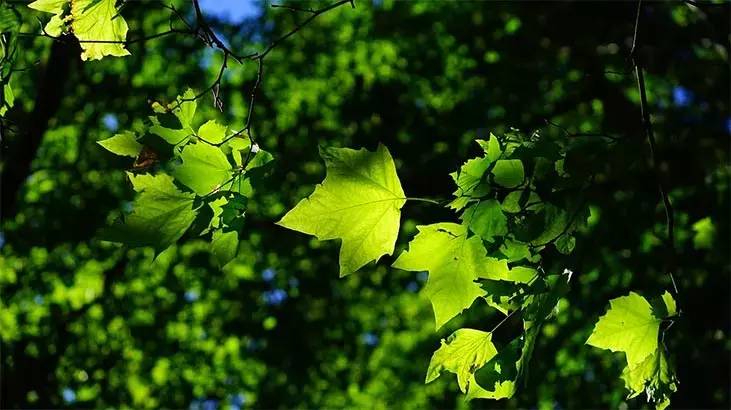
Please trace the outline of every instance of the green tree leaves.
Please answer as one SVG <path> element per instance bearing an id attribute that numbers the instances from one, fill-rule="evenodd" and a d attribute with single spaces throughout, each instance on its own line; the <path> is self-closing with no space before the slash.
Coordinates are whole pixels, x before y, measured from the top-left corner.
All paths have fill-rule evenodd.
<path id="1" fill-rule="evenodd" d="M 673 370 L 668 363 L 664 349 L 659 348 L 640 363 L 633 366 L 627 366 L 622 373 L 621 378 L 625 381 L 625 386 L 630 393 L 627 398 L 632 398 L 636 397 L 644 391 L 647 395 L 648 401 L 652 401 L 659 410 L 666 408 L 670 403 L 670 395 L 677 390 L 678 381 Z"/>
<path id="2" fill-rule="evenodd" d="M 163 174 L 154 176 L 150 175 L 138 175 L 128 174 L 136 191 L 140 193 L 133 205 L 133 211 L 122 220 L 108 228 L 102 235 L 102 239 L 115 242 L 121 242 L 133 246 L 151 246 L 160 252 L 178 240 L 190 226 L 197 214 L 193 208 L 194 195 L 180 191 L 174 184 L 170 176 Z"/>
<path id="3" fill-rule="evenodd" d="M 126 21 L 119 15 L 119 11 L 115 6 L 116 0 L 73 0 L 71 4 L 71 29 L 78 39 L 83 50 L 81 56 L 82 60 L 93 60 L 100 59 L 106 56 L 125 56 L 130 54 L 124 46 L 128 29 Z M 108 41 L 109 43 L 99 42 Z"/>
<path id="4" fill-rule="evenodd" d="M 473 383 L 474 372 L 495 356 L 497 351 L 492 341 L 492 333 L 466 328 L 455 331 L 446 341 L 442 339 L 440 348 L 435 351 L 430 361 L 425 383 L 429 383 L 439 377 L 442 371 L 446 370 L 457 375 L 459 387 L 464 394 Z"/>
<path id="5" fill-rule="evenodd" d="M 370 261 L 377 260 L 384 254 L 392 255 L 400 223 L 400 210 L 406 200 L 395 170 L 395 166 L 389 152 L 385 146 L 379 144 L 375 153 L 364 149 L 330 148 L 321 149 L 320 155 L 326 163 L 327 175 L 322 184 L 317 186 L 313 194 L 308 198 L 302 200 L 277 223 L 281 226 L 315 236 L 320 240 L 341 239 L 340 260 L 340 277 L 354 272 Z"/>
<path id="6" fill-rule="evenodd" d="M 617 298 L 610 301 L 610 307 L 605 315 L 599 319 L 592 334 L 586 343 L 592 346 L 617 352 L 626 352 L 628 364 L 633 365 L 641 362 L 657 348 L 659 327 L 662 319 L 653 316 L 652 307 L 646 299 L 632 291 L 628 296 Z"/>
<path id="7" fill-rule="evenodd" d="M 599 319 L 592 334 L 586 343 L 593 346 L 617 352 L 625 352 L 627 365 L 621 376 L 629 392 L 629 398 L 636 397 L 644 390 L 649 400 L 653 401 L 658 409 L 663 409 L 669 405 L 669 395 L 677 389 L 677 380 L 665 356 L 665 349 L 659 342 L 660 326 L 664 319 L 678 314 L 674 298 L 667 292 L 651 302 L 633 291 L 627 296 L 620 297 L 610 301 L 610 307 L 605 315 Z"/>
<path id="8" fill-rule="evenodd" d="M 423 292 L 430 300 L 433 307 L 437 329 L 471 305 L 476 298 L 486 294 L 475 281 L 483 270 L 486 262 L 485 250 L 479 238 L 474 236 L 468 238 L 466 228 L 462 225 L 451 223 L 439 223 L 430 225 L 417 227 L 419 232 L 410 243 L 408 251 L 404 251 L 394 263 L 392 267 L 412 271 L 428 271 L 429 275 Z"/>
<path id="9" fill-rule="evenodd" d="M 132 210 L 103 232 L 102 238 L 134 247 L 151 246 L 159 252 L 176 242 L 185 234 L 192 236 L 205 236 L 211 240 L 211 255 L 221 268 L 237 256 L 239 243 L 239 233 L 243 228 L 248 199 L 254 192 L 254 176 L 261 176 L 265 167 L 273 158 L 271 154 L 251 145 L 240 136 L 228 135 L 228 127 L 209 119 L 194 133 L 196 106 L 195 93 L 188 89 L 182 96 L 178 96 L 175 103 L 165 106 L 153 102 L 153 108 L 158 115 L 152 116 L 139 136 L 129 130 L 97 143 L 116 155 L 135 157 L 140 161 L 144 152 L 158 150 L 165 153 L 146 169 L 152 174 L 128 174 L 133 187 L 139 194 L 132 204 Z M 148 144 L 156 146 L 154 150 Z"/>
<path id="10" fill-rule="evenodd" d="M 529 137 L 514 133 L 503 141 L 492 133 L 488 141 L 477 140 L 484 155 L 469 160 L 452 176 L 457 186 L 450 208 L 461 211 L 461 223 L 445 222 L 417 226 L 418 233 L 393 264 L 394 268 L 429 273 L 423 292 L 433 307 L 437 330 L 480 298 L 509 318 L 518 311 L 522 312 L 523 334 L 501 350 L 492 344 L 491 333 L 472 329 L 459 329 L 434 353 L 426 378 L 427 383 L 437 378 L 443 369 L 457 374 L 460 388 L 470 398 L 507 398 L 513 395 L 532 355 L 540 330 L 568 288 L 569 275 L 547 275 L 536 264 L 540 259 L 539 251 L 551 243 L 563 253 L 570 253 L 576 245 L 572 233 L 586 216 L 583 206 L 566 200 L 546 184 L 559 182 L 562 187 L 574 184 L 558 174 L 556 162 L 561 159 L 558 146 L 536 134 Z M 280 225 L 316 236 L 321 240 L 342 239 L 340 262 L 341 275 L 351 273 L 367 263 L 393 251 L 399 225 L 400 209 L 406 199 L 395 172 L 392 160 L 385 147 L 380 146 L 376 152 L 333 148 L 320 151 L 327 165 L 327 176 L 310 197 L 303 200 L 282 218 Z M 553 203 L 541 200 L 544 195 L 553 198 Z M 484 386 L 475 378 L 478 370 Z"/>
<path id="11" fill-rule="evenodd" d="M 519 160 L 512 159 L 510 160 L 499 160 L 496 162 L 492 172 L 494 180 L 497 184 L 507 188 L 512 188 L 521 185 L 524 180 L 524 170 L 522 162 Z"/>
<path id="12" fill-rule="evenodd" d="M 125 56 L 130 54 L 125 47 L 126 36 L 128 29 L 126 21 L 120 16 L 114 0 L 37 0 L 27 6 L 40 11 L 54 14 L 44 28 L 45 32 L 52 36 L 59 36 L 66 32 L 71 32 L 77 37 L 82 49 L 81 60 L 96 60 L 108 56 Z"/>
<path id="13" fill-rule="evenodd" d="M 425 379 L 428 384 L 446 370 L 456 374 L 460 388 L 467 398 L 499 399 L 513 397 L 526 373 L 543 326 L 552 317 L 560 299 L 566 294 L 571 273 L 547 274 L 539 263 L 541 250 L 551 244 L 561 253 L 571 253 L 576 245 L 575 230 L 582 226 L 588 214 L 586 206 L 563 192 L 584 187 L 584 176 L 578 181 L 560 170 L 561 153 L 558 145 L 535 134 L 529 137 L 514 133 L 502 140 L 493 134 L 488 141 L 477 140 L 484 154 L 468 161 L 452 176 L 457 185 L 456 199 L 447 206 L 461 212 L 461 223 L 443 222 L 417 226 L 418 232 L 393 264 L 393 268 L 429 273 L 423 292 L 432 305 L 437 330 L 481 298 L 505 316 L 490 332 L 468 328 L 456 330 L 433 354 Z M 221 268 L 236 257 L 246 206 L 253 191 L 250 173 L 271 161 L 273 157 L 249 142 L 228 135 L 228 128 L 211 119 L 194 132 L 195 94 L 190 90 L 173 105 L 155 107 L 157 112 L 140 138 L 128 131 L 98 143 L 116 155 L 137 156 L 153 133 L 169 144 L 170 159 L 159 167 L 155 175 L 129 176 L 138 195 L 130 213 L 106 232 L 105 238 L 135 246 L 153 246 L 160 251 L 186 234 L 210 236 L 212 257 Z M 277 223 L 284 227 L 315 236 L 320 240 L 340 239 L 340 276 L 347 275 L 393 251 L 400 226 L 401 209 L 407 200 L 388 149 L 380 144 L 375 151 L 323 147 L 319 152 L 326 165 L 326 177 L 308 198 L 304 198 Z M 677 314 L 676 302 L 668 292 L 651 302 L 634 292 L 611 301 L 608 312 L 601 317 L 586 344 L 625 353 L 628 364 L 622 376 L 632 398 L 643 390 L 658 407 L 666 406 L 677 382 L 658 339 L 662 321 Z M 522 332 L 503 347 L 493 344 L 492 332 L 511 318 L 522 322 Z"/>
<path id="14" fill-rule="evenodd" d="M 482 201 L 477 204 L 472 206 L 465 210 L 461 217 L 463 223 L 468 225 L 469 229 L 485 241 L 491 242 L 495 236 L 503 236 L 508 233 L 507 220 L 501 209 L 500 203 L 493 199 L 485 201 Z"/>
<path id="15" fill-rule="evenodd" d="M 138 142 L 134 133 L 130 131 L 126 131 L 115 135 L 113 137 L 103 140 L 98 141 L 97 143 L 109 151 L 117 155 L 124 156 L 137 157 L 144 146 Z"/>
<path id="16" fill-rule="evenodd" d="M 232 167 L 225 155 L 220 148 L 206 144 L 202 143 L 190 144 L 184 147 L 180 156 L 182 164 L 176 168 L 173 174 L 175 178 L 199 195 L 204 196 L 214 192 L 222 188 L 223 184 L 231 180 L 233 173 Z"/>

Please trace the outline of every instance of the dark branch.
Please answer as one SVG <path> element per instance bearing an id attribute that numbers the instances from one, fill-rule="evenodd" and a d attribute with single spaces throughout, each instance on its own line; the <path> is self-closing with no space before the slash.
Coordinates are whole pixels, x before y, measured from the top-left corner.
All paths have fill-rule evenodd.
<path id="1" fill-rule="evenodd" d="M 639 22 L 641 11 L 642 1 L 638 0 L 638 5 L 633 39 L 633 43 L 630 55 L 631 60 L 634 67 L 637 80 L 637 85 L 640 96 L 640 108 L 643 127 L 650 147 L 650 157 L 651 167 L 655 176 L 658 190 L 660 194 L 665 214 L 667 234 L 666 243 L 668 256 L 667 265 L 667 273 L 671 280 L 675 294 L 678 295 L 678 289 L 673 274 L 675 259 L 674 224 L 674 210 L 666 188 L 664 185 L 657 166 L 656 145 L 656 141 L 653 127 L 648 107 L 649 107 L 644 76 L 644 71 L 635 53 L 635 47 L 637 43 Z"/>

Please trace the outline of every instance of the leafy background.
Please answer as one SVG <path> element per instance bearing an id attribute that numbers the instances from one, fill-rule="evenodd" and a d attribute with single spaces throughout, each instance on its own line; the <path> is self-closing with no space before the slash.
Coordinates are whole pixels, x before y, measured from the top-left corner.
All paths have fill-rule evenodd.
<path id="1" fill-rule="evenodd" d="M 636 3 L 371 2 L 333 10 L 277 48 L 268 58 L 253 126 L 260 145 L 279 159 L 266 184 L 251 202 L 238 258 L 221 272 L 203 241 L 192 240 L 171 248 L 152 261 L 153 250 L 126 250 L 94 238 L 133 197 L 123 171 L 130 163 L 105 152 L 95 142 L 135 126 L 149 113 L 149 101 L 169 101 L 189 86 L 203 90 L 216 76 L 221 58 L 188 37 L 166 37 L 130 46 L 129 57 L 81 63 L 76 46 L 40 38 L 23 38 L 25 71 L 14 77 L 14 89 L 22 91 L 8 117 L 23 130 L 3 140 L 2 245 L 0 252 L 0 323 L 3 407 L 241 408 L 245 407 L 566 408 L 645 406 L 643 398 L 625 402 L 619 356 L 583 345 L 597 318 L 605 312 L 607 301 L 635 288 L 656 296 L 671 285 L 665 273 L 664 218 L 641 126 L 636 85 L 627 61 L 634 27 Z M 545 256 L 546 269 L 575 271 L 572 289 L 560 302 L 560 315 L 543 329 L 525 387 L 510 401 L 465 403 L 452 376 L 423 385 L 429 358 L 443 337 L 462 325 L 486 329 L 499 320 L 478 307 L 434 334 L 430 303 L 419 294 L 426 275 L 387 268 L 393 259 L 338 280 L 337 243 L 316 241 L 273 224 L 325 176 L 317 145 L 375 148 L 380 141 L 390 148 L 407 196 L 446 198 L 454 188 L 448 174 L 480 150 L 471 140 L 515 128 L 563 134 L 546 119 L 572 132 L 603 132 L 619 138 L 614 144 L 589 144 L 585 165 L 597 173 L 595 187 L 586 191 L 592 211 L 589 227 L 578 237 L 574 254 Z M 639 55 L 646 66 L 650 106 L 658 140 L 659 169 L 676 208 L 678 305 L 684 312 L 665 337 L 681 381 L 672 406 L 683 408 L 729 408 L 729 137 L 728 4 L 646 3 L 641 14 Z M 256 50 L 294 25 L 296 15 L 259 4 L 247 18 L 230 20 L 227 13 L 210 11 L 217 30 L 236 50 Z M 199 115 L 240 126 L 257 69 L 254 63 L 230 68 L 223 81 L 224 113 L 217 113 L 208 96 L 199 103 Z M 131 3 L 123 11 L 131 36 L 167 30 L 168 13 L 149 4 Z M 415 224 L 457 219 L 451 211 L 421 203 L 407 203 L 397 253 L 415 233 Z M 37 22 L 27 18 L 22 31 L 37 30 Z M 174 2 L 188 12 L 188 2 Z"/>

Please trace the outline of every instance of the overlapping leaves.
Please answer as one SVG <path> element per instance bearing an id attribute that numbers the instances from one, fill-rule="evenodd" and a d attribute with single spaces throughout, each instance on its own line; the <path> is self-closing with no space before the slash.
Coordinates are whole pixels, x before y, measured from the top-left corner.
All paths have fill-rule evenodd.
<path id="1" fill-rule="evenodd" d="M 13 89 L 11 85 L 11 77 L 14 71 L 14 67 L 17 54 L 17 46 L 20 27 L 21 23 L 20 16 L 16 9 L 5 1 L 0 4 L 0 116 L 4 116 L 7 111 L 14 105 L 15 97 Z"/>
<path id="2" fill-rule="evenodd" d="M 663 322 L 677 314 L 675 299 L 667 292 L 651 302 L 633 291 L 629 295 L 610 300 L 610 306 L 605 315 L 600 318 L 586 343 L 592 346 L 625 354 L 627 364 L 621 376 L 629 393 L 629 398 L 635 397 L 644 391 L 649 401 L 653 402 L 659 410 L 669 406 L 669 395 L 676 391 L 678 382 L 672 368 L 668 363 L 664 346 L 660 342 L 660 329 Z"/>
<path id="3" fill-rule="evenodd" d="M 142 133 L 126 131 L 99 142 L 102 147 L 117 155 L 137 158 L 128 177 L 138 195 L 132 204 L 132 209 L 103 232 L 102 238 L 132 246 L 150 246 L 161 252 L 185 235 L 209 237 L 211 241 L 211 251 L 217 264 L 224 266 L 236 256 L 248 198 L 253 194 L 252 180 L 272 160 L 272 156 L 213 120 L 207 121 L 196 129 L 196 103 L 193 91 L 189 90 L 169 105 L 153 104 L 156 115 L 152 116 Z"/>
<path id="4" fill-rule="evenodd" d="M 44 33 L 50 36 L 57 37 L 65 33 L 73 33 L 78 39 L 82 49 L 81 60 L 96 60 L 108 56 L 125 56 L 130 54 L 125 45 L 128 28 L 126 21 L 120 16 L 115 0 L 36 0 L 27 6 L 53 15 L 43 29 Z"/>
<path id="5" fill-rule="evenodd" d="M 492 134 L 487 141 L 477 140 L 484 154 L 468 161 L 451 175 L 458 187 L 448 208 L 461 212 L 461 223 L 445 222 L 417 226 L 418 233 L 393 264 L 394 268 L 429 273 L 422 293 L 431 301 L 437 330 L 480 298 L 507 317 L 490 332 L 467 328 L 457 330 L 434 352 L 427 372 L 426 383 L 433 381 L 445 371 L 456 373 L 459 386 L 469 399 L 478 398 L 498 399 L 513 397 L 526 373 L 541 327 L 551 318 L 560 298 L 566 294 L 572 272 L 549 276 L 540 268 L 541 252 L 550 246 L 562 254 L 571 253 L 577 244 L 573 233 L 584 225 L 588 217 L 588 209 L 583 201 L 574 199 L 590 178 L 576 162 L 572 149 L 537 134 L 527 136 L 513 131 L 501 139 Z M 376 152 L 333 149 L 322 151 L 329 172 L 324 182 L 280 221 L 281 225 L 326 239 L 342 239 L 340 263 L 341 275 L 351 273 L 370 261 L 392 252 L 398 229 L 400 210 L 405 198 L 387 150 L 381 145 Z M 643 298 L 632 293 L 627 299 L 613 300 L 612 309 L 599 323 L 589 344 L 627 353 L 628 365 L 623 376 L 632 397 L 643 391 L 662 408 L 677 384 L 662 350 L 658 349 L 657 337 L 660 321 Z M 523 332 L 501 348 L 493 342 L 493 331 L 512 316 L 523 322 Z M 668 294 L 661 299 L 667 316 L 675 313 L 675 303 Z"/>

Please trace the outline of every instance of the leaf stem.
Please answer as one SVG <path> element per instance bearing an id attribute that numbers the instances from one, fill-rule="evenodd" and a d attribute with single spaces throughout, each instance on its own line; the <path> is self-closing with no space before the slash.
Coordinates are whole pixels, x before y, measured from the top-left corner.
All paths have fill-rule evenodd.
<path id="1" fill-rule="evenodd" d="M 521 309 L 515 309 L 508 314 L 496 325 L 490 330 L 490 333 L 493 333 L 503 324 L 514 314 Z"/>
<path id="2" fill-rule="evenodd" d="M 405 200 L 423 202 L 430 203 L 438 205 L 442 205 L 439 201 L 427 198 L 417 197 L 406 197 Z"/>

